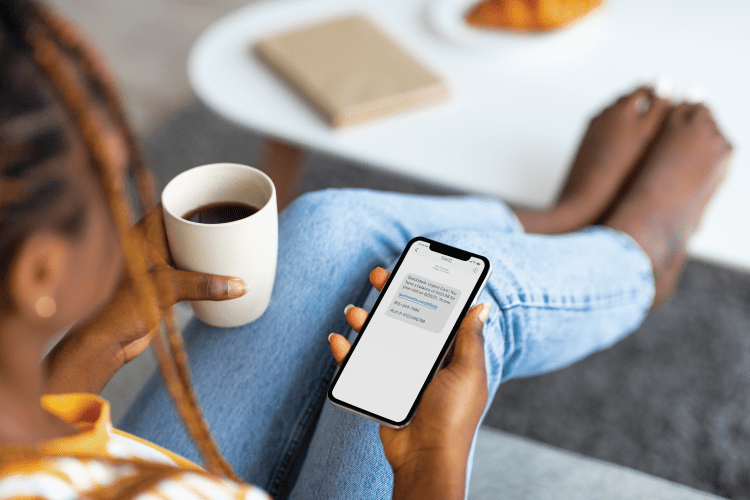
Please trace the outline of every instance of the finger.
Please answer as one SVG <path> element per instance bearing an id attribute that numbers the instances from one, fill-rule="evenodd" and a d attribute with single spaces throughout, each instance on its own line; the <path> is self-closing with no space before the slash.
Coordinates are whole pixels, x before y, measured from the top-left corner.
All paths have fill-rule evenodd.
<path id="1" fill-rule="evenodd" d="M 361 308 L 356 307 L 352 305 L 348 305 L 344 310 L 346 317 L 347 321 L 352 328 L 359 333 L 366 320 L 368 316 L 368 312 Z"/>
<path id="2" fill-rule="evenodd" d="M 332 353 L 336 362 L 340 367 L 343 362 L 351 347 L 351 345 L 347 339 L 340 334 L 332 333 L 328 338 Z"/>
<path id="3" fill-rule="evenodd" d="M 231 299 L 239 297 L 246 293 L 246 287 L 244 281 L 239 278 L 201 273 L 176 270 L 170 268 L 170 271 L 174 293 L 174 299 L 177 301 L 190 300 L 207 300 L 218 301 Z"/>
<path id="4" fill-rule="evenodd" d="M 378 291 L 382 291 L 382 289 L 390 276 L 390 272 L 380 267 L 376 267 L 370 274 L 369 278 L 371 283 Z"/>
<path id="5" fill-rule="evenodd" d="M 490 308 L 490 304 L 480 304 L 470 310 L 462 322 L 456 336 L 453 354 L 450 367 L 469 371 L 480 370 L 485 373 L 485 360 L 483 328 L 489 314 Z"/>

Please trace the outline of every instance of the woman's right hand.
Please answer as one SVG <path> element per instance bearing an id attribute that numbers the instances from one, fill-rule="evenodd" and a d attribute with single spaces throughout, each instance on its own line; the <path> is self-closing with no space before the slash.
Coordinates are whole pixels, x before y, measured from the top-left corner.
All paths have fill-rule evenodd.
<path id="1" fill-rule="evenodd" d="M 49 377 L 47 390 L 52 393 L 79 392 L 99 393 L 117 370 L 143 352 L 158 332 L 158 325 L 148 321 L 131 279 L 126 274 L 110 300 L 96 315 L 67 334 L 47 356 L 47 366 Z M 177 270 L 172 265 L 165 231 L 162 207 L 158 205 L 130 229 L 129 237 L 149 258 L 149 276 L 157 285 L 157 296 L 149 306 L 153 308 L 152 317 L 161 318 L 169 307 L 180 301 L 189 300 L 204 300 L 221 301 L 241 297 L 245 292 L 245 284 L 240 278 Z"/>
<path id="2" fill-rule="evenodd" d="M 162 206 L 159 204 L 131 228 L 129 236 L 142 250 L 150 262 L 149 274 L 157 288 L 157 295 L 151 306 L 155 311 L 154 317 L 161 318 L 171 306 L 181 301 L 197 301 L 201 300 L 222 301 L 237 298 L 245 294 L 245 284 L 240 278 L 179 270 L 173 266 L 167 240 Z M 140 307 L 137 293 L 130 278 L 125 276 L 114 296 L 104 311 L 111 313 L 99 330 L 107 328 L 121 350 L 120 355 L 124 364 L 141 354 L 148 346 L 158 330 L 158 325 L 148 323 Z"/>
<path id="3" fill-rule="evenodd" d="M 483 327 L 489 313 L 489 304 L 475 306 L 466 316 L 458 329 L 450 364 L 441 368 L 426 388 L 414 417 L 408 426 L 398 429 L 381 426 L 380 435 L 386 457 L 394 471 L 394 498 L 464 498 L 466 466 L 472 441 L 488 400 L 488 394 L 484 350 Z M 334 333 L 329 340 L 335 360 L 340 366 L 351 346 L 345 337 Z M 346 314 L 348 323 L 358 332 L 369 314 L 360 308 L 352 307 Z M 388 271 L 377 267 L 370 275 L 370 281 L 380 291 L 389 277 Z"/>

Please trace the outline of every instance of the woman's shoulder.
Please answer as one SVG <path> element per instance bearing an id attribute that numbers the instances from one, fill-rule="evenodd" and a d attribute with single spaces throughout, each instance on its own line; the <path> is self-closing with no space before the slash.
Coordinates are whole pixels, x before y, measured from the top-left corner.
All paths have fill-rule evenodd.
<path id="1" fill-rule="evenodd" d="M 125 460 L 63 456 L 47 456 L 17 460 L 10 464 L 6 463 L 0 470 L 0 500 L 28 498 L 41 498 L 51 500 L 76 499 L 81 497 L 108 498 L 116 491 L 121 496 L 137 499 L 151 498 L 188 500 L 193 498 L 270 500 L 269 496 L 260 489 L 202 472 L 187 470 L 172 466 L 139 460 Z"/>

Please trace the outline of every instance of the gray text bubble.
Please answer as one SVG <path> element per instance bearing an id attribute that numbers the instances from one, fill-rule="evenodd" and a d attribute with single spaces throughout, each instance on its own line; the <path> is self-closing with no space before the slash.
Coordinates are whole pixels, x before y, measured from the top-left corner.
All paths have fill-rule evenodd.
<path id="1" fill-rule="evenodd" d="M 448 318 L 455 306 L 457 300 L 461 294 L 459 290 L 414 274 L 407 274 L 394 297 L 385 314 L 390 317 L 435 333 L 439 332 L 443 329 Z"/>

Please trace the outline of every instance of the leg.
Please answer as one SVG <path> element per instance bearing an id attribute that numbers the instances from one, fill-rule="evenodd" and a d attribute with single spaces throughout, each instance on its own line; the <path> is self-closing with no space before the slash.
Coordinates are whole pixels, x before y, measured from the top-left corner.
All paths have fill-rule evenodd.
<path id="1" fill-rule="evenodd" d="M 556 234 L 578 230 L 589 225 L 601 222 L 601 217 L 611 206 L 652 145 L 663 123 L 670 106 L 670 100 L 658 97 L 650 87 L 641 87 L 615 101 L 592 119 L 582 139 L 565 184 L 555 206 L 550 211 L 536 212 L 519 209 L 515 211 L 528 233 Z"/>
<path id="2" fill-rule="evenodd" d="M 670 110 L 659 138 L 640 170 L 605 222 L 609 227 L 629 233 L 644 250 L 652 261 L 656 280 L 656 304 L 663 302 L 675 287 L 685 260 L 687 241 L 698 227 L 705 207 L 725 175 L 731 158 L 732 146 L 721 133 L 708 108 L 700 104 L 684 103 Z"/>
<path id="3" fill-rule="evenodd" d="M 342 309 L 350 302 L 360 303 L 368 291 L 367 276 L 371 268 L 394 260 L 411 237 L 436 231 L 444 227 L 465 227 L 502 233 L 519 231 L 519 225 L 510 211 L 500 202 L 467 198 L 434 198 L 387 194 L 359 190 L 339 191 L 332 190 L 303 196 L 280 215 L 278 271 L 271 306 L 260 319 L 241 328 L 229 329 L 210 328 L 195 319 L 184 332 L 193 372 L 194 385 L 217 442 L 240 476 L 274 494 L 283 486 L 290 483 L 295 460 L 303 456 L 335 367 L 326 340 L 330 331 L 342 331 L 345 324 Z M 123 429 L 162 445 L 193 460 L 199 460 L 197 452 L 184 431 L 158 375 L 149 382 L 122 422 Z"/>
<path id="4" fill-rule="evenodd" d="M 592 352 L 607 347 L 639 325 L 655 297 L 663 301 L 677 279 L 686 241 L 698 224 L 701 213 L 724 174 L 726 160 L 732 148 L 720 132 L 707 109 L 700 105 L 681 105 L 670 111 L 663 131 L 630 187 L 616 204 L 604 227 L 593 227 L 579 233 L 550 237 L 516 234 L 493 235 L 483 232 L 466 231 L 445 233 L 437 239 L 487 255 L 496 268 L 482 299 L 495 305 L 484 330 L 490 402 L 500 382 L 509 378 L 538 374 L 565 366 Z M 392 488 L 392 473 L 380 446 L 377 425 L 326 404 L 292 498 L 387 498 Z M 467 479 L 473 458 L 473 450 L 467 465 Z M 375 301 L 372 293 L 367 308 Z"/>
<path id="5" fill-rule="evenodd" d="M 451 231 L 433 236 L 438 240 L 488 256 L 495 269 L 481 300 L 492 303 L 493 309 L 485 328 L 486 362 L 491 400 L 501 381 L 509 378 L 536 374 L 559 368 L 610 345 L 637 327 L 648 311 L 653 295 L 653 279 L 648 258 L 629 237 L 606 228 L 593 228 L 583 232 L 561 236 L 544 236 L 473 231 Z M 299 478 L 290 498 L 350 498 L 373 499 L 390 498 L 392 475 L 379 441 L 378 425 L 330 405 L 325 404 Z M 377 295 L 373 291 L 364 307 L 370 308 Z"/>
<path id="6" fill-rule="evenodd" d="M 263 169 L 272 179 L 277 190 L 277 198 L 279 210 L 283 210 L 287 206 L 298 196 L 303 171 L 304 152 L 297 147 L 274 140 L 269 140 L 266 145 L 266 149 L 263 161 Z"/>

